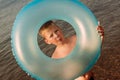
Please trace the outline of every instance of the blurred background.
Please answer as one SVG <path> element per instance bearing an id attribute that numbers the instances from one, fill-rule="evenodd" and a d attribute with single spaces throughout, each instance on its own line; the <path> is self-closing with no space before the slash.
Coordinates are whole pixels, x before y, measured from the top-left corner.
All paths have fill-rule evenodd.
<path id="1" fill-rule="evenodd" d="M 93 71 L 95 76 L 95 80 L 120 80 L 120 41 L 120 0 L 81 0 L 85 5 L 89 7 L 101 24 L 102 27 L 103 25 L 105 32 L 105 38 L 102 47 L 102 51 L 100 59 L 97 62 L 93 67 L 92 70 Z M 0 0 L 0 80 L 35 80 L 29 76 L 20 68 L 15 59 L 12 53 L 11 42 L 11 32 L 14 21 L 16 16 L 21 8 L 29 2 L 32 0 Z"/>

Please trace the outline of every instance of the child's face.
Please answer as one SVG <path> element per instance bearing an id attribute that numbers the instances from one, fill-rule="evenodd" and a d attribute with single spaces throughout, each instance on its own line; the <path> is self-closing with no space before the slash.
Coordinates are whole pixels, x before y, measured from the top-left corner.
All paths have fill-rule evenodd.
<path id="1" fill-rule="evenodd" d="M 44 39 L 45 37 L 45 42 L 49 44 L 59 45 L 63 43 L 64 39 L 63 33 L 62 32 L 60 28 L 54 24 L 50 25 L 48 29 L 47 29 L 42 32 Z"/>

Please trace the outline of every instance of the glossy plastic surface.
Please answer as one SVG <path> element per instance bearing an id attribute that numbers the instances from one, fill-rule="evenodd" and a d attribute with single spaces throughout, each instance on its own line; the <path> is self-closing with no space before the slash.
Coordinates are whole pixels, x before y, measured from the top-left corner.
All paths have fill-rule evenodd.
<path id="1" fill-rule="evenodd" d="M 98 59 L 100 55 L 101 44 L 100 37 L 98 37 L 98 32 L 97 34 L 96 28 L 98 24 L 96 19 L 92 12 L 83 4 L 78 0 L 33 0 L 33 1 L 25 6 L 18 14 L 14 23 L 11 36 L 12 40 L 11 42 L 12 48 L 13 53 L 17 61 L 21 68 L 37 80 L 72 80 L 90 70 L 96 62 Z M 73 26 L 76 31 L 77 35 L 77 42 L 74 50 L 66 57 L 62 59 L 52 59 L 43 54 L 41 50 L 39 48 L 37 41 L 37 34 L 39 29 L 42 24 L 49 20 L 53 20 L 54 19 L 64 20 L 68 22 Z"/>

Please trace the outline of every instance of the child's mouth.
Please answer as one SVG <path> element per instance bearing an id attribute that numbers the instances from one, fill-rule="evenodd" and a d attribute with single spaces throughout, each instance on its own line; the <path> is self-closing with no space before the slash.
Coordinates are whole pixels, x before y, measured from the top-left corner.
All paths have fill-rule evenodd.
<path id="1" fill-rule="evenodd" d="M 56 40 L 61 42 L 62 40 L 62 38 L 58 37 L 60 38 L 56 38 L 58 39 Z"/>

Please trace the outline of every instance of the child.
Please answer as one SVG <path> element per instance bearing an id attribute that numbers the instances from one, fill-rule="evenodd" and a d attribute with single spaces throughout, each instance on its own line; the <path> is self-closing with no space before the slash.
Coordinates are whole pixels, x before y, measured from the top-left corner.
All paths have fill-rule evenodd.
<path id="1" fill-rule="evenodd" d="M 47 44 L 51 44 L 56 45 L 56 48 L 52 56 L 52 58 L 58 59 L 59 58 L 63 58 L 67 56 L 73 49 L 75 45 L 77 37 L 75 36 L 77 35 L 74 35 L 70 37 L 64 37 L 64 36 L 60 28 L 52 21 L 49 21 L 44 24 L 42 26 L 39 31 L 39 35 L 41 35 L 44 39 L 44 40 Z M 90 72 L 86 73 L 85 75 L 78 77 L 80 78 L 74 79 L 77 80 L 92 80 L 91 75 L 92 77 L 92 73 Z M 103 38 L 103 31 L 102 27 L 98 27 L 97 29 L 100 33 L 100 34 Z"/>

